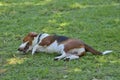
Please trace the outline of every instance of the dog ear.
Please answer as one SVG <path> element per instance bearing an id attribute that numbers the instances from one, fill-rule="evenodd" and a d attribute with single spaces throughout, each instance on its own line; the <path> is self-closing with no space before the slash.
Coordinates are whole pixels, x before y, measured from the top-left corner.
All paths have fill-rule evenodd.
<path id="1" fill-rule="evenodd" d="M 35 32 L 30 32 L 28 35 L 31 37 L 36 37 L 38 34 Z"/>

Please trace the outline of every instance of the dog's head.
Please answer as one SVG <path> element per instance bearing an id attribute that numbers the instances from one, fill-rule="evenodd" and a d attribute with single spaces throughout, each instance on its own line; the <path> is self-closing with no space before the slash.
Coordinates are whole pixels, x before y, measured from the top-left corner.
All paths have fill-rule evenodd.
<path id="1" fill-rule="evenodd" d="M 33 41 L 35 37 L 37 37 L 38 34 L 34 32 L 29 32 L 31 33 L 27 33 L 29 34 L 23 38 L 23 41 L 21 45 L 19 46 L 18 51 L 25 53 L 26 53 L 31 50 L 32 50 Z"/>

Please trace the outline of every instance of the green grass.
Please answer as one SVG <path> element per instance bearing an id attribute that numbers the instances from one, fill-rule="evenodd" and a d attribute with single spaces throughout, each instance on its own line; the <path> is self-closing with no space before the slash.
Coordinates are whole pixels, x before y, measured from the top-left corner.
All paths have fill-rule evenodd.
<path id="1" fill-rule="evenodd" d="M 120 80 L 120 24 L 120 1 L 118 0 L 0 0 L 0 79 L 3 80 Z M 68 62 L 64 62 L 63 60 L 59 61 L 55 61 L 53 60 L 56 55 L 57 57 L 57 54 L 48 54 L 44 53 L 36 54 L 33 57 L 30 53 L 26 55 L 17 54 L 17 49 L 21 42 L 22 42 L 22 38 L 29 32 L 33 31 L 40 33 L 44 32 L 49 33 L 54 33 L 80 39 L 94 47 L 96 49 L 101 51 L 108 50 L 112 50 L 114 51 L 110 54 L 103 56 L 96 56 L 89 54 L 77 60 L 75 60 Z"/>

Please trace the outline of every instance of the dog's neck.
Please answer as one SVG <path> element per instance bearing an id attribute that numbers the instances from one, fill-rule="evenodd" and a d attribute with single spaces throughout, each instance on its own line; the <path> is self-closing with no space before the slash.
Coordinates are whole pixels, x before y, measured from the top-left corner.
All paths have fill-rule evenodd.
<path id="1" fill-rule="evenodd" d="M 43 33 L 44 34 L 39 34 L 35 37 L 34 38 L 33 42 L 32 43 L 33 48 L 34 46 L 42 41 L 45 37 L 49 36 L 49 34 Z"/>

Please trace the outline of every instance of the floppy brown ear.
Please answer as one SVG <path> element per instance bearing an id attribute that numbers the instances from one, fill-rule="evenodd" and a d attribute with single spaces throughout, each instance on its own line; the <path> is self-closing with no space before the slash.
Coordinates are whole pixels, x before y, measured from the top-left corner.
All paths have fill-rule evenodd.
<path id="1" fill-rule="evenodd" d="M 32 37 L 36 37 L 38 34 L 35 32 L 30 32 L 28 35 Z"/>

